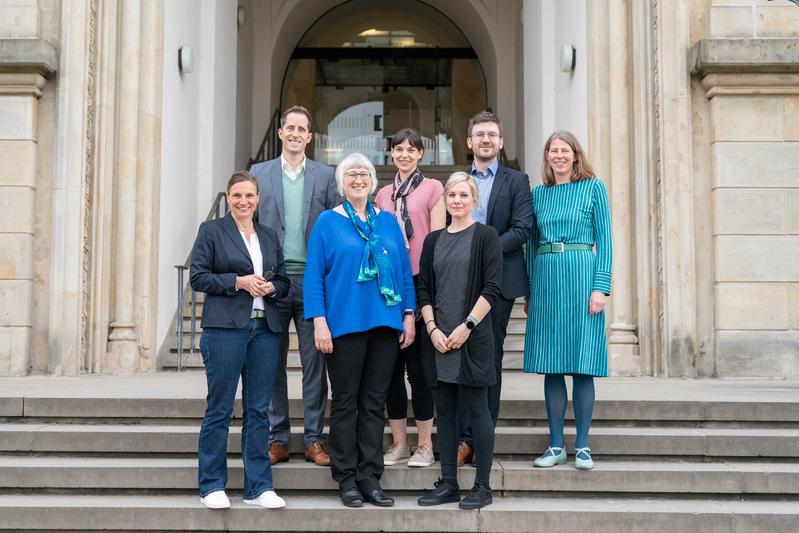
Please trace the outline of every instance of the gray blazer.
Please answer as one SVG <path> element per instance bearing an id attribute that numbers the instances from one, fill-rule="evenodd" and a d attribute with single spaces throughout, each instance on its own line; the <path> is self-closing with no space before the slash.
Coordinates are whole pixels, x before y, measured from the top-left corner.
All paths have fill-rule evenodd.
<path id="1" fill-rule="evenodd" d="M 263 225 L 275 231 L 282 247 L 285 240 L 285 218 L 281 163 L 279 158 L 256 164 L 251 167 L 250 172 L 257 179 L 260 191 L 260 200 L 258 208 L 258 222 Z M 304 236 L 307 244 L 313 226 L 319 214 L 324 211 L 335 207 L 342 201 L 338 191 L 333 168 L 316 162 L 306 158 L 305 165 L 304 188 Z"/>

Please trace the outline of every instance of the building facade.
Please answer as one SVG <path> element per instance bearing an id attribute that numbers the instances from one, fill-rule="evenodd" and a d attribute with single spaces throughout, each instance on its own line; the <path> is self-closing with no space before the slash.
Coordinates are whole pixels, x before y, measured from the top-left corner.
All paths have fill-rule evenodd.
<path id="1" fill-rule="evenodd" d="M 313 157 L 333 163 L 343 149 L 371 150 L 379 159 L 382 139 L 397 125 L 418 125 L 429 144 L 430 164 L 450 169 L 466 163 L 463 122 L 473 110 L 490 106 L 504 119 L 505 149 L 537 183 L 544 140 L 553 129 L 571 129 L 584 143 L 611 197 L 614 239 L 613 294 L 607 314 L 611 372 L 618 375 L 799 378 L 799 6 L 788 0 L 421 0 L 409 2 L 314 0 L 0 0 L 0 375 L 149 372 L 155 370 L 157 352 L 168 339 L 175 310 L 175 266 L 185 262 L 197 229 L 233 169 L 245 167 L 259 147 L 276 109 L 299 102 L 315 110 Z"/>

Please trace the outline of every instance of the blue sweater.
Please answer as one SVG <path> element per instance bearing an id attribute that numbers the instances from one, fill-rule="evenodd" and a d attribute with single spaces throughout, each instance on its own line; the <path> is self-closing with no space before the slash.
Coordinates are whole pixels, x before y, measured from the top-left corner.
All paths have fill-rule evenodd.
<path id="1" fill-rule="evenodd" d="M 358 235 L 350 219 L 332 210 L 327 210 L 320 215 L 313 228 L 308 245 L 306 265 L 303 283 L 304 315 L 306 320 L 325 316 L 333 338 L 356 332 L 364 332 L 377 327 L 390 327 L 402 333 L 403 310 L 416 308 L 415 292 L 409 256 L 405 248 L 402 233 L 395 217 L 389 213 L 382 211 L 377 214 L 375 221 L 376 230 L 388 255 L 394 275 L 395 285 L 403 300 L 397 305 L 387 307 L 385 299 L 380 293 L 377 279 L 357 283 L 358 272 L 365 245 L 364 239 Z"/>

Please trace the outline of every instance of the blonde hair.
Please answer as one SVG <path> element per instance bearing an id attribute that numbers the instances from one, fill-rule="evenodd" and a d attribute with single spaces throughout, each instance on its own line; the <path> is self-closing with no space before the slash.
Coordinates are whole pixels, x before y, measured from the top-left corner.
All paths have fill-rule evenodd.
<path id="1" fill-rule="evenodd" d="M 469 185 L 476 205 L 479 204 L 479 193 L 476 181 L 472 176 L 463 171 L 456 171 L 448 178 L 444 187 L 444 195 L 446 196 L 453 187 L 461 183 L 465 182 Z"/>
<path id="2" fill-rule="evenodd" d="M 570 147 L 574 154 L 574 160 L 570 182 L 575 182 L 595 177 L 594 171 L 582 147 L 574 134 L 568 131 L 562 130 L 557 130 L 550 135 L 545 144 L 543 152 L 543 160 L 541 166 L 541 174 L 542 180 L 545 185 L 554 185 L 556 181 L 554 174 L 547 158 L 547 154 L 553 141 L 555 140 L 561 140 L 567 143 Z"/>

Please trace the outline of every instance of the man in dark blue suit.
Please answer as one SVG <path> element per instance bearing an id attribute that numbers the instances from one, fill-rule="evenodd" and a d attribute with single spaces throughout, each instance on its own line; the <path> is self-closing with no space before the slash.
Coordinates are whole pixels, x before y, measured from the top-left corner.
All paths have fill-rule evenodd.
<path id="1" fill-rule="evenodd" d="M 302 106 L 292 106 L 282 114 L 278 134 L 282 142 L 282 153 L 278 158 L 254 165 L 250 171 L 256 178 L 260 187 L 259 222 L 277 233 L 285 257 L 286 269 L 291 285 L 288 296 L 277 303 L 283 327 L 280 345 L 280 354 L 269 414 L 270 421 L 269 454 L 273 465 L 288 460 L 290 432 L 286 368 L 289 339 L 289 323 L 293 318 L 298 337 L 302 370 L 302 394 L 304 410 L 304 434 L 305 460 L 327 467 L 331 462 L 323 439 L 324 413 L 327 396 L 327 382 L 324 357 L 314 346 L 313 324 L 304 320 L 302 295 L 307 243 L 318 215 L 324 210 L 331 209 L 340 203 L 333 168 L 305 158 L 305 148 L 312 138 L 310 113 Z"/>
<path id="2" fill-rule="evenodd" d="M 491 321 L 495 344 L 496 384 L 489 388 L 489 407 L 494 427 L 497 423 L 500 401 L 503 353 L 503 346 L 513 305 L 516 298 L 528 296 L 529 286 L 524 257 L 523 246 L 528 241 L 533 221 L 533 214 L 528 176 L 522 172 L 499 165 L 498 156 L 504 144 L 501 121 L 493 112 L 483 111 L 470 118 L 467 133 L 467 145 L 475 157 L 469 172 L 476 180 L 479 192 L 479 205 L 474 208 L 473 216 L 477 221 L 495 228 L 499 234 L 503 252 L 501 295 L 497 298 L 488 317 Z M 465 409 L 460 409 L 461 440 L 457 458 L 459 467 L 469 460 L 474 460 L 472 435 Z"/>

